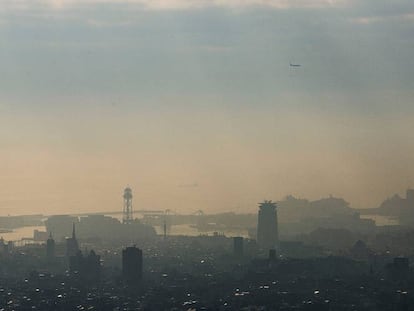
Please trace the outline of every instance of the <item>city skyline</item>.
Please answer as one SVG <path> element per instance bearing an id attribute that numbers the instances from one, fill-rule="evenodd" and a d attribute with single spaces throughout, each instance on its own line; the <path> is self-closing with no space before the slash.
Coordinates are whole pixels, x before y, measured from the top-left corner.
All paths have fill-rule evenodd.
<path id="1" fill-rule="evenodd" d="M 31 310 L 203 310 L 238 311 L 243 310 L 326 311 L 330 310 L 401 311 L 414 310 L 414 131 L 414 0 L 0 0 L 0 311 Z"/>

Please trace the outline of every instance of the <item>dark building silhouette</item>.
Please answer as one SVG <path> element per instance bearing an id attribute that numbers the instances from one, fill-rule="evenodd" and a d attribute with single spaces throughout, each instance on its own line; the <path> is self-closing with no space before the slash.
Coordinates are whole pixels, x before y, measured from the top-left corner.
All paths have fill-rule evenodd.
<path id="1" fill-rule="evenodd" d="M 55 242 L 52 236 L 52 233 L 50 233 L 49 237 L 46 242 L 46 253 L 47 259 L 53 259 L 55 256 Z"/>
<path id="2" fill-rule="evenodd" d="M 7 252 L 10 253 L 12 252 L 14 248 L 14 244 L 13 241 L 8 241 L 7 246 Z"/>
<path id="3" fill-rule="evenodd" d="M 164 240 L 166 240 L 167 236 L 167 227 L 166 220 L 164 220 L 163 227 L 163 232 Z"/>
<path id="4" fill-rule="evenodd" d="M 393 279 L 404 279 L 408 277 L 410 269 L 409 268 L 409 258 L 405 257 L 398 257 L 394 258 L 393 262 L 389 264 L 386 266 L 386 270 L 388 278 Z"/>
<path id="5" fill-rule="evenodd" d="M 353 259 L 360 260 L 367 260 L 371 256 L 373 255 L 373 251 L 370 250 L 366 244 L 366 243 L 360 240 L 358 240 L 352 247 L 350 250 L 350 254 Z"/>
<path id="6" fill-rule="evenodd" d="M 109 241 L 114 241 L 125 240 L 126 243 L 131 240 L 131 237 L 135 236 L 143 238 L 153 238 L 156 236 L 156 232 L 153 226 L 142 223 L 139 219 L 134 219 L 130 224 L 124 224 L 118 219 L 109 216 L 101 215 L 89 215 L 80 217 L 70 224 L 70 230 L 67 229 L 67 221 L 73 219 L 69 217 L 65 218 L 62 216 L 57 217 L 53 216 L 48 219 L 46 230 L 49 232 L 53 232 L 53 236 L 56 242 L 58 242 L 62 236 L 67 237 L 72 230 L 74 222 L 76 227 L 76 235 L 77 239 L 99 239 Z"/>
<path id="7" fill-rule="evenodd" d="M 122 274 L 125 281 L 130 284 L 135 284 L 139 282 L 142 278 L 143 269 L 143 265 L 142 250 L 134 246 L 135 247 L 128 247 L 122 251 Z"/>
<path id="8" fill-rule="evenodd" d="M 244 253 L 244 241 L 243 237 L 234 237 L 233 240 L 233 247 L 234 255 L 239 256 L 237 257 L 242 257 Z"/>
<path id="9" fill-rule="evenodd" d="M 13 249 L 13 243 L 14 242 L 10 241 L 6 243 L 2 236 L 1 238 L 0 241 L 0 254 L 6 254 L 4 255 L 10 254 Z"/>
<path id="10" fill-rule="evenodd" d="M 33 240 L 38 241 L 48 241 L 46 240 L 50 237 L 49 236 L 47 232 L 48 231 L 43 231 L 35 229 L 33 232 Z"/>
<path id="11" fill-rule="evenodd" d="M 403 216 L 401 217 L 412 216 L 414 208 L 414 189 L 406 189 L 406 198 L 403 198 L 396 194 L 382 202 L 380 206 L 376 210 L 376 212 L 382 215 Z"/>
<path id="12" fill-rule="evenodd" d="M 269 249 L 269 260 L 276 260 L 277 256 L 276 255 L 276 249 Z"/>
<path id="13" fill-rule="evenodd" d="M 0 239 L 0 251 L 3 251 L 3 249 L 6 243 L 5 242 L 4 238 L 2 236 Z"/>
<path id="14" fill-rule="evenodd" d="M 72 233 L 72 237 L 66 239 L 66 253 L 68 257 L 76 256 L 78 254 L 79 248 L 78 242 L 76 238 L 75 228 L 75 224 L 73 222 Z"/>
<path id="15" fill-rule="evenodd" d="M 277 207 L 276 203 L 269 201 L 265 201 L 259 204 L 258 220 L 257 233 L 257 241 L 260 247 L 266 250 L 271 249 L 277 248 L 278 244 L 278 232 Z"/>
<path id="16" fill-rule="evenodd" d="M 53 236 L 56 242 L 60 242 L 65 240 L 70 234 L 74 223 L 78 229 L 79 222 L 79 218 L 75 216 L 63 215 L 56 215 L 48 217 L 46 221 L 45 219 L 46 232 L 53 232 Z"/>
<path id="17" fill-rule="evenodd" d="M 88 282 L 95 282 L 99 281 L 101 272 L 101 263 L 100 256 L 96 255 L 96 254 L 92 249 L 88 256 L 83 256 L 82 252 L 78 251 L 76 255 L 70 257 L 70 271 L 73 275 L 77 275 L 81 280 Z"/>
<path id="18" fill-rule="evenodd" d="M 408 272 L 409 268 L 409 259 L 406 257 L 396 257 L 395 259 L 394 257 L 393 263 L 396 269 L 403 272 Z"/>
<path id="19" fill-rule="evenodd" d="M 407 189 L 406 192 L 406 199 L 411 207 L 413 207 L 414 203 L 414 189 Z"/>

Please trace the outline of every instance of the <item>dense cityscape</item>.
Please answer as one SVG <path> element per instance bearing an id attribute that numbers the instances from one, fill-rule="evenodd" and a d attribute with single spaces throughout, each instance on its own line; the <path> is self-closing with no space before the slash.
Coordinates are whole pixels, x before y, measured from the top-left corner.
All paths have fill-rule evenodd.
<path id="1" fill-rule="evenodd" d="M 144 216 L 136 217 L 132 208 L 132 188 L 126 188 L 122 198 L 124 203 L 122 219 L 101 215 L 78 216 L 74 215 L 60 215 L 44 217 L 45 231 L 35 230 L 33 238 L 16 241 L 0 240 L 0 298 L 1 310 L 411 310 L 414 306 L 414 276 L 410 262 L 414 254 L 414 228 L 409 224 L 408 217 L 414 215 L 414 190 L 407 190 L 407 197 L 393 207 L 393 217 L 398 209 L 405 219 L 404 224 L 380 225 L 360 215 L 361 211 L 354 210 L 342 199 L 331 197 L 311 202 L 290 196 L 279 202 L 265 201 L 259 204 L 257 215 L 225 213 L 208 216 L 200 211 L 192 215 L 179 215 L 166 211 L 143 211 Z M 173 228 L 187 223 L 198 231 L 195 235 L 173 235 Z M 40 215 L 10 218 L 21 226 L 24 218 L 26 226 L 38 224 Z M 245 229 L 246 234 L 238 236 L 225 234 L 236 229 Z M 5 224 L 8 217 L 4 217 L 0 220 Z M 297 219 L 299 214 L 306 218 Z"/>
<path id="2" fill-rule="evenodd" d="M 333 311 L 414 311 L 414 0 L 0 0 L 0 311 Z"/>

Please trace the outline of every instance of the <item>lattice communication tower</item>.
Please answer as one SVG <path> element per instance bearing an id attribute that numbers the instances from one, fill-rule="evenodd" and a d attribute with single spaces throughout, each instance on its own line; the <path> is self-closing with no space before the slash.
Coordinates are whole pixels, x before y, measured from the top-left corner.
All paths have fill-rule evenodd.
<path id="1" fill-rule="evenodd" d="M 126 224 L 130 224 L 133 220 L 132 200 L 133 196 L 132 194 L 132 190 L 130 187 L 126 187 L 128 188 L 125 188 L 123 196 L 124 201 L 123 210 L 123 223 Z"/>

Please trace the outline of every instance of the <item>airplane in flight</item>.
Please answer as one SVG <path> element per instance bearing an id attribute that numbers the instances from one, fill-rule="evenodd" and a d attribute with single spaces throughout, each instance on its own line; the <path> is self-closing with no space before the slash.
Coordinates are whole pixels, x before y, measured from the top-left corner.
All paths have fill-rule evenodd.
<path id="1" fill-rule="evenodd" d="M 301 67 L 301 64 L 294 64 L 290 63 L 290 67 Z"/>

